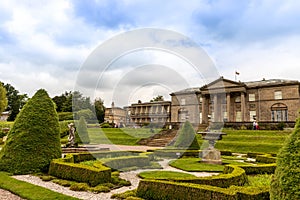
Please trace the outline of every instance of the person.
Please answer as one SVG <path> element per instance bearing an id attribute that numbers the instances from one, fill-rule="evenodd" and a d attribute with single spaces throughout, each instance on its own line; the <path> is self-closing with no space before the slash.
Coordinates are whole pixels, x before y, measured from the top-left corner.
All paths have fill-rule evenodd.
<path id="1" fill-rule="evenodd" d="M 254 120 L 253 123 L 253 130 L 256 130 L 257 126 L 256 120 Z"/>
<path id="2" fill-rule="evenodd" d="M 259 125 L 257 121 L 256 124 L 256 130 L 259 130 Z"/>

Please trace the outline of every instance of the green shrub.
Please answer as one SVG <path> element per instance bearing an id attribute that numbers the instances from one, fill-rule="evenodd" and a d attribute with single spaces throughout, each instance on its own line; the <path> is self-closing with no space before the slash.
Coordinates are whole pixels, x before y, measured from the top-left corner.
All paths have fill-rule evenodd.
<path id="1" fill-rule="evenodd" d="M 257 155 L 256 158 L 256 162 L 265 163 L 276 163 L 276 159 L 278 158 L 272 156 L 271 154 L 266 154 L 262 155 Z"/>
<path id="2" fill-rule="evenodd" d="M 83 162 L 85 161 L 98 159 L 107 158 L 111 158 L 125 156 L 137 156 L 142 152 L 138 151 L 103 151 L 105 152 L 91 153 L 80 153 L 72 154 L 72 156 L 74 160 L 75 163 Z"/>
<path id="3" fill-rule="evenodd" d="M 87 125 L 85 120 L 83 116 L 81 116 L 79 120 L 78 124 L 76 124 L 77 130 L 77 132 L 80 138 L 82 143 L 84 144 L 88 144 L 90 143 L 90 139 L 88 134 Z"/>
<path id="4" fill-rule="evenodd" d="M 174 145 L 175 148 L 183 149 L 198 150 L 200 149 L 200 147 L 197 140 L 195 131 L 192 125 L 189 121 L 186 121 L 181 128 L 179 132 L 175 142 Z"/>
<path id="5" fill-rule="evenodd" d="M 175 149 L 159 149 L 154 151 L 154 155 L 159 157 L 176 158 L 185 156 L 192 157 L 199 157 L 199 150 L 191 150 Z"/>
<path id="6" fill-rule="evenodd" d="M 60 112 L 58 113 L 59 121 L 73 120 L 73 112 Z"/>
<path id="7" fill-rule="evenodd" d="M 75 182 L 67 180 L 58 179 L 54 179 L 53 181 L 52 179 L 52 182 L 60 185 L 65 187 L 69 187 L 75 183 Z"/>
<path id="8" fill-rule="evenodd" d="M 59 158 L 61 157 L 61 146 L 60 141 L 58 117 L 56 112 L 54 103 L 48 95 L 46 91 L 40 88 L 36 93 L 25 105 L 18 115 L 13 126 L 8 135 L 7 141 L 0 153 L 0 170 L 7 171 L 16 174 L 23 174 L 43 171 L 47 171 L 50 163 L 52 159 Z"/>
<path id="9" fill-rule="evenodd" d="M 119 199 L 121 200 L 126 199 L 130 197 L 136 197 L 136 193 L 137 191 L 136 189 L 134 190 L 129 190 L 123 193 L 115 194 L 114 194 L 110 197 L 114 199 Z"/>
<path id="10" fill-rule="evenodd" d="M 183 183 L 176 183 L 168 181 L 146 180 L 141 180 L 138 187 L 137 192 L 137 196 L 145 199 L 158 200 L 188 200 L 192 199 L 203 200 L 235 200 L 240 199 L 244 200 L 265 199 L 269 199 L 268 187 L 255 188 L 257 187 L 239 187 L 221 188 L 208 185 L 204 185 Z"/>
<path id="11" fill-rule="evenodd" d="M 250 174 L 273 174 L 275 171 L 276 167 L 276 163 L 271 163 L 273 164 L 256 165 L 239 165 L 240 168 L 244 169 L 247 175 Z"/>
<path id="12" fill-rule="evenodd" d="M 95 186 L 102 183 L 110 182 L 111 180 L 111 169 L 104 166 L 100 166 L 100 164 L 98 164 L 97 168 L 79 164 L 71 163 L 69 163 L 62 159 L 56 159 L 51 162 L 49 170 L 49 174 L 56 177 L 69 180 L 73 180 L 79 182 L 83 182 L 87 183 L 92 186 Z"/>
<path id="13" fill-rule="evenodd" d="M 128 156 L 124 157 L 120 157 L 108 159 L 101 160 L 102 163 L 107 166 L 113 169 L 120 170 L 120 169 L 129 167 L 134 166 L 141 167 L 150 165 L 150 161 L 148 157 L 146 156 Z"/>
<path id="14" fill-rule="evenodd" d="M 110 192 L 110 188 L 106 186 L 102 185 L 98 185 L 94 187 L 89 189 L 90 191 L 96 193 L 100 193 L 104 192 L 105 193 Z"/>
<path id="15" fill-rule="evenodd" d="M 277 156 L 277 167 L 275 171 L 274 178 L 271 184 L 271 188 L 270 192 L 271 196 L 271 199 L 275 200 L 300 199 L 300 118 L 298 118 L 293 132 L 289 137 L 279 152 Z"/>
<path id="16" fill-rule="evenodd" d="M 75 183 L 70 186 L 70 190 L 77 191 L 87 191 L 89 187 L 87 183 Z"/>

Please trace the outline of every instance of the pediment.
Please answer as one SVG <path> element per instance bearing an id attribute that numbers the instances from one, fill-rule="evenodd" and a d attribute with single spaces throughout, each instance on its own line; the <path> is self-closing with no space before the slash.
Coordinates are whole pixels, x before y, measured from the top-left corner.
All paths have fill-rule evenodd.
<path id="1" fill-rule="evenodd" d="M 211 91 L 215 90 L 219 90 L 220 93 L 223 89 L 223 91 L 227 91 L 228 89 L 235 89 L 233 88 L 239 89 L 236 91 L 240 91 L 240 90 L 245 88 L 245 84 L 240 82 L 233 81 L 231 80 L 225 79 L 222 77 L 220 77 L 220 78 L 206 85 L 201 88 L 201 91 L 205 91 L 209 90 Z M 232 90 L 234 91 L 236 90 Z"/>

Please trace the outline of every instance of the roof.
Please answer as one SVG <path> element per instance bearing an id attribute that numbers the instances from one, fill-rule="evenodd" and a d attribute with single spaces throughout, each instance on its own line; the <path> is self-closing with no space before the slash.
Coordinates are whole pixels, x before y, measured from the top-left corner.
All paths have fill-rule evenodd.
<path id="1" fill-rule="evenodd" d="M 295 85 L 293 84 L 299 85 L 300 83 L 299 81 L 295 80 L 278 79 L 272 79 L 266 80 L 264 79 L 260 81 L 256 81 L 244 82 L 248 88 L 263 87 L 273 86 L 282 85 Z"/>
<path id="2" fill-rule="evenodd" d="M 180 94 L 193 93 L 200 92 L 200 87 L 195 87 L 193 88 L 188 88 L 178 91 L 174 92 L 170 94 L 171 96 L 176 94 Z"/>

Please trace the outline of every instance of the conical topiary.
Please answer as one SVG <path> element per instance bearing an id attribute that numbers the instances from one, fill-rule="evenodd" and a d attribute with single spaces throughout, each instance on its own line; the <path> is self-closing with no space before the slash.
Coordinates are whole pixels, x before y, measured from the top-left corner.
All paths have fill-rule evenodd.
<path id="1" fill-rule="evenodd" d="M 179 131 L 176 141 L 174 144 L 175 149 L 176 148 L 183 149 L 197 150 L 201 148 L 200 147 L 197 140 L 195 131 L 194 130 L 192 124 L 188 121 L 186 121 L 183 125 Z"/>
<path id="2" fill-rule="evenodd" d="M 7 171 L 16 174 L 23 174 L 43 171 L 47 171 L 52 159 L 61 157 L 61 147 L 60 140 L 58 116 L 53 102 L 45 90 L 41 89 L 36 92 L 36 93 L 26 104 L 18 115 L 12 128 L 8 135 L 7 140 L 3 148 L 0 152 L 0 170 Z"/>
<path id="3" fill-rule="evenodd" d="M 77 127 L 77 131 L 81 141 L 84 144 L 88 144 L 90 143 L 90 139 L 88 133 L 87 124 L 84 117 L 82 116 L 81 116 L 78 123 Z"/>
<path id="4" fill-rule="evenodd" d="M 300 118 L 298 118 L 295 126 L 294 130 L 285 143 L 279 152 L 277 156 L 277 166 L 271 183 L 270 196 L 272 200 L 283 200 L 300 199 Z"/>

